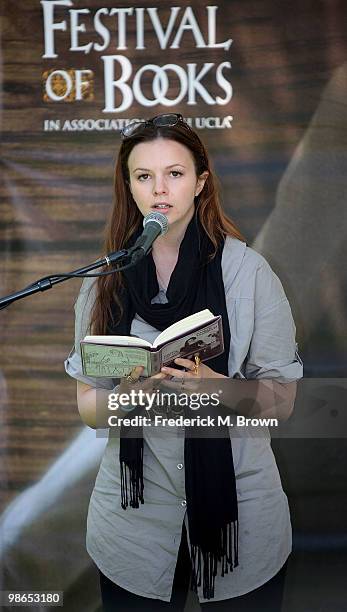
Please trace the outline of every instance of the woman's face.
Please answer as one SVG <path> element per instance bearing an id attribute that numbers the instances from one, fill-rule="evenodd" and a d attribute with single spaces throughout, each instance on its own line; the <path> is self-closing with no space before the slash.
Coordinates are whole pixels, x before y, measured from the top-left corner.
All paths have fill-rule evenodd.
<path id="1" fill-rule="evenodd" d="M 155 210 L 168 216 L 169 230 L 175 229 L 184 231 L 194 214 L 194 197 L 200 194 L 209 172 L 204 173 L 197 178 L 193 157 L 189 149 L 183 145 L 173 140 L 159 138 L 152 141 L 137 144 L 132 150 L 128 159 L 128 165 L 130 180 L 130 188 L 134 199 L 143 217 Z"/>

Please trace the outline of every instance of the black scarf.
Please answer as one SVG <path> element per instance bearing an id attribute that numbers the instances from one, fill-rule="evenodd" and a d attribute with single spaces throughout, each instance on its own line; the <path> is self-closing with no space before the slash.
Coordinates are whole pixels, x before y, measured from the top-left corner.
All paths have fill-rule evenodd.
<path id="1" fill-rule="evenodd" d="M 221 561 L 221 576 L 238 565 L 238 521 L 236 486 L 232 450 L 227 427 L 221 426 L 222 436 L 209 438 L 191 437 L 189 433 L 190 428 L 185 428 L 184 464 L 189 532 L 191 547 L 192 571 L 191 589 L 196 592 L 201 583 L 201 572 L 203 576 L 203 596 L 207 599 L 214 598 L 214 584 L 218 561 Z M 225 350 L 223 354 L 209 360 L 208 365 L 211 369 L 227 376 L 230 335 L 221 264 L 224 242 L 220 245 L 214 258 L 208 264 L 208 256 L 213 247 L 196 214 L 189 223 L 180 246 L 176 267 L 172 273 L 166 293 L 168 304 L 151 304 L 151 300 L 159 291 L 155 265 L 151 252 L 134 267 L 124 271 L 124 288 L 121 292 L 121 299 L 124 311 L 121 321 L 115 326 L 109 326 L 109 333 L 120 335 L 130 335 L 131 324 L 136 312 L 155 328 L 161 331 L 180 319 L 206 308 L 222 316 Z M 133 437 L 135 428 L 131 427 L 132 437 L 127 437 L 127 429 L 122 424 L 120 436 L 121 489 L 122 508 L 128 507 L 128 486 L 131 507 L 139 508 L 139 501 L 144 504 L 143 491 L 143 440 L 141 427 L 137 437 Z M 141 226 L 126 246 L 130 247 L 143 230 Z"/>

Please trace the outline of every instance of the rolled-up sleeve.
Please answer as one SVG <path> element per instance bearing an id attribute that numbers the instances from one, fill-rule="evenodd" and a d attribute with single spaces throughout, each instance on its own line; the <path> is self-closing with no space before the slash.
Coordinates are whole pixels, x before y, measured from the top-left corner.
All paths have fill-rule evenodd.
<path id="1" fill-rule="evenodd" d="M 290 306 L 280 281 L 267 262 L 265 260 L 257 270 L 255 285 L 254 316 L 254 327 L 245 367 L 246 378 L 272 378 L 285 383 L 300 379 L 303 375 L 303 365 L 299 355 L 295 337 L 296 330 L 292 315 Z"/>
<path id="2" fill-rule="evenodd" d="M 64 363 L 66 373 L 70 376 L 76 379 L 95 388 L 98 387 L 108 389 L 112 389 L 114 385 L 113 379 L 107 378 L 91 378 L 84 375 L 82 369 L 82 362 L 81 357 L 80 342 L 90 331 L 90 325 L 91 313 L 95 298 L 95 279 L 90 279 L 86 278 L 83 282 L 77 299 L 74 306 L 75 312 L 75 341 L 73 347 Z"/>

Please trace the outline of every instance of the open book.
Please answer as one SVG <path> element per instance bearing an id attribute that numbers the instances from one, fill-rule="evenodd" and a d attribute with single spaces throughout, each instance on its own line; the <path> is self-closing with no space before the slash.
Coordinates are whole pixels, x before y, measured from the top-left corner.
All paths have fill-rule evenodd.
<path id="1" fill-rule="evenodd" d="M 135 366 L 144 366 L 142 377 L 147 377 L 158 373 L 163 365 L 179 369 L 178 365 L 174 363 L 174 359 L 181 357 L 194 360 L 195 355 L 200 357 L 201 361 L 205 361 L 224 352 L 222 320 L 221 315 L 214 316 L 210 310 L 206 309 L 187 317 L 175 323 L 160 333 L 153 344 L 135 336 L 90 335 L 85 337 L 81 342 L 81 349 L 83 372 L 88 377 L 107 377 L 118 378 L 129 375 Z"/>

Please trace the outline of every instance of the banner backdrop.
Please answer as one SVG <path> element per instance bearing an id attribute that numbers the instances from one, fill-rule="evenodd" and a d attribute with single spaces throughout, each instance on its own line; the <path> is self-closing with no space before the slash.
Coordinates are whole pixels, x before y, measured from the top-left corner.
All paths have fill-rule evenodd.
<path id="1" fill-rule="evenodd" d="M 126 2 L 119 6 L 114 2 L 97 0 L 19 0 L 3 4 L 2 66 L 1 281 L 1 296 L 11 293 L 50 273 L 66 272 L 95 260 L 100 254 L 103 227 L 112 203 L 113 166 L 120 144 L 119 129 L 130 120 L 166 112 L 181 112 L 206 142 L 220 181 L 223 206 L 240 228 L 250 246 L 264 254 L 284 284 L 297 326 L 297 337 L 306 377 L 335 378 L 346 376 L 345 339 L 347 324 L 345 265 L 347 259 L 344 223 L 346 219 L 347 121 L 346 5 L 342 2 L 226 0 L 210 6 L 194 1 L 177 6 L 170 3 Z M 76 406 L 75 382 L 64 374 L 63 363 L 73 343 L 73 305 L 81 283 L 75 279 L 16 303 L 0 312 L 1 340 L 0 394 L 2 399 L 1 534 L 2 589 L 64 590 L 64 610 L 98 610 L 97 573 L 84 549 L 85 520 L 89 498 L 105 441 L 81 425 Z M 292 510 L 295 546 L 286 583 L 285 611 L 315 610 L 319 604 L 330 611 L 343 609 L 342 563 L 347 551 L 345 466 L 346 452 L 344 439 L 316 440 L 276 440 L 275 450 Z M 314 589 L 307 577 L 310 572 L 316 577 Z"/>

